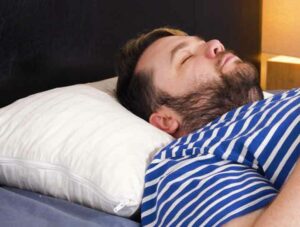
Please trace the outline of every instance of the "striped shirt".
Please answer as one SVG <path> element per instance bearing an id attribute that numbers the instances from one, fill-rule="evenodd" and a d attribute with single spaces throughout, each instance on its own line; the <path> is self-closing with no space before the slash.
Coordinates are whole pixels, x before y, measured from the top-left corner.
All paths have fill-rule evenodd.
<path id="1" fill-rule="evenodd" d="M 300 150 L 300 89 L 295 89 L 238 108 L 227 113 L 200 129 L 174 141 L 155 155 L 146 172 L 144 194 L 142 202 L 142 226 L 219 226 L 235 218 L 249 213 L 264 207 L 274 199 L 291 172 L 299 156 Z"/>

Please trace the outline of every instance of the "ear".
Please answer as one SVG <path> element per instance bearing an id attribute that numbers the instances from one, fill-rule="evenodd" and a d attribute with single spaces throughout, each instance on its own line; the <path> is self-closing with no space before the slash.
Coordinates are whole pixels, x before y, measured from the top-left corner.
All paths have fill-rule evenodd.
<path id="1" fill-rule="evenodd" d="M 181 120 L 177 113 L 176 113 L 171 109 L 167 107 L 163 106 L 162 105 L 156 112 L 152 113 L 149 119 L 149 123 L 162 130 L 174 136 L 178 130 L 180 126 L 181 122 Z"/>

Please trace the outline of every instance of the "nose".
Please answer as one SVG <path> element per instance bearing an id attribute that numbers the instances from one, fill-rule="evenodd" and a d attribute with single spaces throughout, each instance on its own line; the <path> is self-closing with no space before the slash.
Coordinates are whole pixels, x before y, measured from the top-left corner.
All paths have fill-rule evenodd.
<path id="1" fill-rule="evenodd" d="M 218 40 L 214 39 L 215 40 L 211 40 L 206 43 L 207 45 L 206 51 L 205 53 L 206 57 L 211 58 L 215 58 L 218 53 L 225 51 L 225 49 L 222 43 Z"/>

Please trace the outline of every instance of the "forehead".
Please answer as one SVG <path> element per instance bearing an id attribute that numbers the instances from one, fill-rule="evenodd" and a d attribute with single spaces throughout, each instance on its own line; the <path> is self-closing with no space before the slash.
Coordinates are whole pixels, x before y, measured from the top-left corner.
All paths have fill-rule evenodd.
<path id="1" fill-rule="evenodd" d="M 152 43 L 143 53 L 139 59 L 135 70 L 136 72 L 139 71 L 152 68 L 153 64 L 157 61 L 161 63 L 161 64 L 168 60 L 173 48 L 177 46 L 179 44 L 186 41 L 197 39 L 199 40 L 199 37 L 191 36 L 168 36 L 159 39 Z"/>

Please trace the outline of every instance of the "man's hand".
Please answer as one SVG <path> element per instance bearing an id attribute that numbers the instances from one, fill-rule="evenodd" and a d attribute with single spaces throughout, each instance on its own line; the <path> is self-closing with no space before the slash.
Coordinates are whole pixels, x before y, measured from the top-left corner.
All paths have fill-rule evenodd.
<path id="1" fill-rule="evenodd" d="M 300 222 L 300 161 L 298 160 L 294 169 L 292 173 L 274 201 L 266 208 L 258 210 L 247 215 L 242 216 L 232 220 L 224 225 L 226 227 L 232 227 L 241 226 L 246 227 L 251 226 L 266 227 L 264 226 L 281 227 L 287 226 L 290 227 L 299 226 Z"/>

